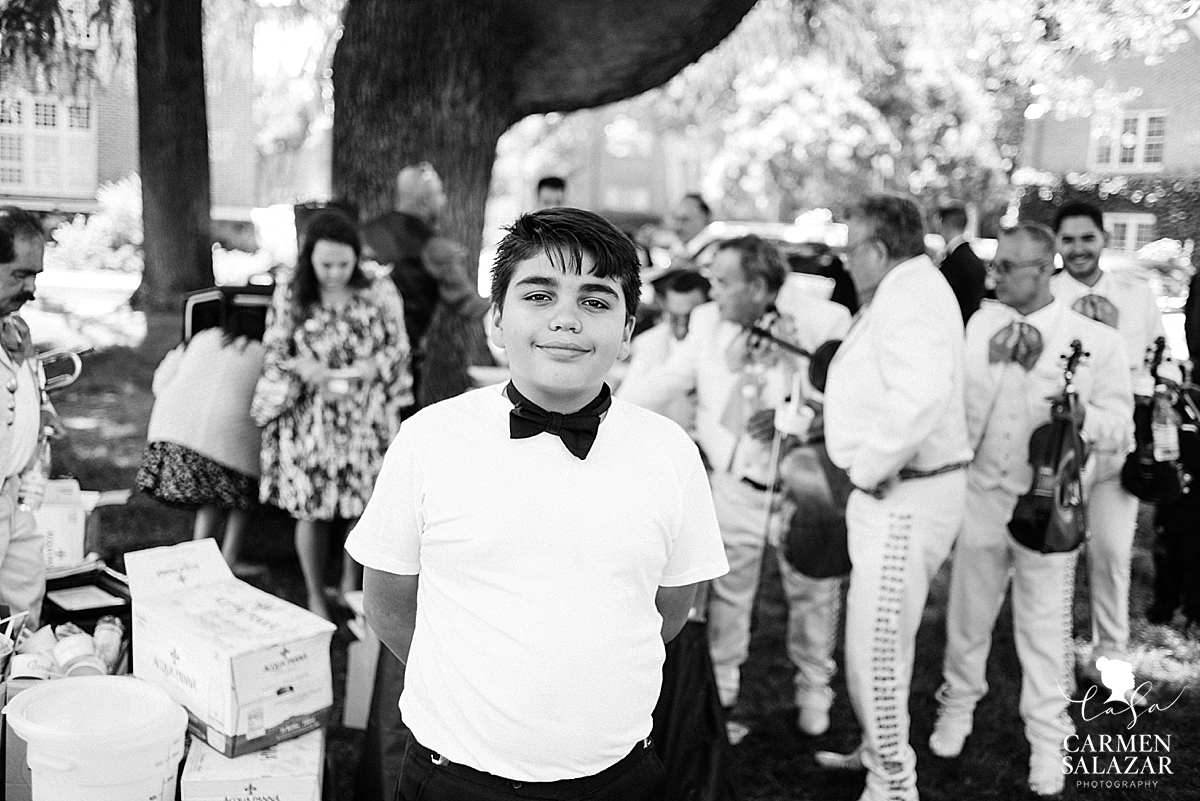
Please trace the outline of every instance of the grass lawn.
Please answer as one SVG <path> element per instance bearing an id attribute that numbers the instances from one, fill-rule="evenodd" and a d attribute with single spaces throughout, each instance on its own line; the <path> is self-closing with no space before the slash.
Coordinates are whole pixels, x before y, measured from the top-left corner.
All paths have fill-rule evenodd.
<path id="1" fill-rule="evenodd" d="M 1200 799 L 1200 706 L 1195 693 L 1200 684 L 1200 644 L 1171 627 L 1147 625 L 1143 617 L 1151 571 L 1148 508 L 1144 508 L 1134 549 L 1133 657 L 1138 678 L 1152 682 L 1151 699 L 1167 709 L 1140 712 L 1136 723 L 1129 714 L 1099 714 L 1104 708 L 1093 702 L 1084 721 L 1076 704 L 1071 707 L 1080 735 L 1153 735 L 1170 739 L 1170 750 L 1154 756 L 1170 756 L 1169 775 L 1069 775 L 1066 799 Z M 831 732 L 816 740 L 801 735 L 795 727 L 791 699 L 791 668 L 784 655 L 784 602 L 776 569 L 768 558 L 739 714 L 753 729 L 738 748 L 743 798 L 761 801 L 789 799 L 854 800 L 862 790 L 861 775 L 831 775 L 816 768 L 811 752 L 818 749 L 850 750 L 859 736 L 839 675 Z M 911 706 L 922 797 L 926 801 L 1024 798 L 1028 750 L 1017 711 L 1019 677 L 1007 604 L 1002 613 L 989 666 L 990 693 L 977 710 L 974 733 L 958 761 L 933 758 L 925 744 L 935 716 L 934 690 L 939 686 L 947 571 L 936 580 L 919 636 Z M 179 340 L 178 315 L 148 315 L 146 340 L 139 348 L 112 348 L 86 357 L 81 381 L 54 396 L 70 435 L 55 451 L 55 474 L 76 476 L 85 489 L 132 488 L 142 449 L 152 401 L 149 387 L 156 364 Z M 184 541 L 190 537 L 190 515 L 163 507 L 145 496 L 135 495 L 127 506 L 102 510 L 100 537 L 94 548 L 119 569 L 128 550 Z M 244 558 L 267 568 L 249 581 L 292 602 L 304 603 L 303 585 L 292 545 L 290 521 L 281 515 L 263 513 L 253 524 Z M 339 792 L 335 801 L 348 801 L 363 735 L 340 727 L 346 647 L 352 638 L 343 624 L 334 638 L 335 721 L 328 744 L 335 761 Z M 1085 585 L 1081 584 L 1076 609 L 1077 644 L 1082 647 L 1089 628 Z M 1114 780 L 1159 782 L 1156 786 L 1135 789 L 1076 786 L 1076 782 Z"/>

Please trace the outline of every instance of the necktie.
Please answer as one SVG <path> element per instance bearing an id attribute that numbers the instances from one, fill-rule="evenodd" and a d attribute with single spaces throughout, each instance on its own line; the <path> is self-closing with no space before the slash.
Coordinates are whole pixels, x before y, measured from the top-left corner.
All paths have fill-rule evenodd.
<path id="1" fill-rule="evenodd" d="M 529 438 L 544 432 L 560 437 L 567 449 L 580 460 L 585 459 L 596 439 L 601 417 L 611 406 L 611 393 L 606 383 L 595 399 L 578 411 L 568 414 L 548 411 L 522 396 L 510 382 L 504 389 L 513 406 L 509 416 L 511 439 Z"/>
<path id="2" fill-rule="evenodd" d="M 36 354 L 33 347 L 29 328 L 26 322 L 19 316 L 14 313 L 4 317 L 0 327 L 0 344 L 15 364 L 21 365 L 26 358 L 33 358 Z"/>
<path id="3" fill-rule="evenodd" d="M 1095 294 L 1088 294 L 1077 299 L 1072 306 L 1073 310 L 1085 316 L 1114 328 L 1118 328 L 1119 318 L 1119 311 L 1109 299 L 1101 295 Z"/>
<path id="4" fill-rule="evenodd" d="M 1043 350 L 1043 339 L 1038 329 L 1027 323 L 1015 320 L 994 335 L 989 343 L 989 363 L 1004 362 L 1010 361 L 1018 364 L 1026 371 L 1032 370 Z"/>

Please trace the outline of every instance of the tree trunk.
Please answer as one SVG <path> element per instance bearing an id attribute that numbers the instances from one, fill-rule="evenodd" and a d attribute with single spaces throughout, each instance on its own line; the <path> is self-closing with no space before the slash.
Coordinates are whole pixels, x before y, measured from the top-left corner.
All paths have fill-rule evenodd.
<path id="1" fill-rule="evenodd" d="M 395 173 L 406 164 L 429 160 L 443 177 L 450 201 L 441 232 L 467 245 L 470 272 L 475 276 L 496 144 L 507 127 L 530 113 L 578 109 L 623 99 L 662 83 L 723 39 L 756 0 L 362 0 L 347 0 L 341 39 L 334 56 L 333 193 L 358 205 L 366 220 L 393 208 Z M 426 402 L 448 397 L 465 389 L 467 354 L 482 347 L 482 327 L 439 314 L 426 335 Z"/>
<path id="2" fill-rule="evenodd" d="M 448 2 L 429 4 L 389 0 L 352 1 L 347 5 L 342 38 L 334 56 L 335 122 L 333 133 L 333 195 L 351 200 L 367 220 L 393 208 L 395 176 L 404 165 L 430 161 L 442 176 L 450 202 L 439 227 L 442 233 L 468 247 L 468 268 L 475 278 L 484 220 L 484 211 L 498 139 L 511 122 L 511 92 L 502 58 L 505 49 L 493 46 L 498 25 L 496 8 L 488 2 Z M 466 354 L 475 340 L 482 344 L 482 326 L 437 313 L 426 335 L 423 404 L 453 396 L 466 388 Z"/>
<path id="3" fill-rule="evenodd" d="M 139 297 L 142 305 L 165 309 L 176 308 L 183 293 L 213 285 L 210 221 L 210 182 L 205 85 L 202 39 L 202 0 L 140 0 L 136 5 L 136 39 L 140 169 L 142 186 L 145 266 Z"/>

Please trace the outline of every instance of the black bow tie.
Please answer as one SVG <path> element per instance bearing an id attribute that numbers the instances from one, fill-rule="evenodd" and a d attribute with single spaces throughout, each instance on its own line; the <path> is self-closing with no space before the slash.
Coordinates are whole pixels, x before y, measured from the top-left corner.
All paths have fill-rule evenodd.
<path id="1" fill-rule="evenodd" d="M 510 382 L 504 390 L 514 406 L 510 413 L 510 438 L 515 439 L 532 437 L 544 431 L 560 437 L 569 451 L 581 460 L 587 456 L 596 438 L 601 418 L 611 405 L 611 393 L 606 383 L 595 399 L 578 411 L 568 414 L 548 411 L 522 396 Z"/>

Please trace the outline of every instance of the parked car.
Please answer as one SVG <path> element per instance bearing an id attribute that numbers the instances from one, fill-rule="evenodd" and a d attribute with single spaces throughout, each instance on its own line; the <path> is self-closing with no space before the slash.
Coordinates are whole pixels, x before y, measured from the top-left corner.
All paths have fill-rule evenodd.
<path id="1" fill-rule="evenodd" d="M 834 281 L 830 299 L 846 306 L 853 314 L 859 307 L 857 291 L 850 275 L 845 269 L 839 250 L 845 245 L 846 225 L 831 223 L 821 228 L 803 227 L 788 223 L 737 221 L 719 221 L 712 223 L 697 235 L 696 263 L 702 267 L 710 263 L 721 243 L 747 235 L 755 235 L 773 244 L 780 250 L 792 272 L 826 277 Z"/>

